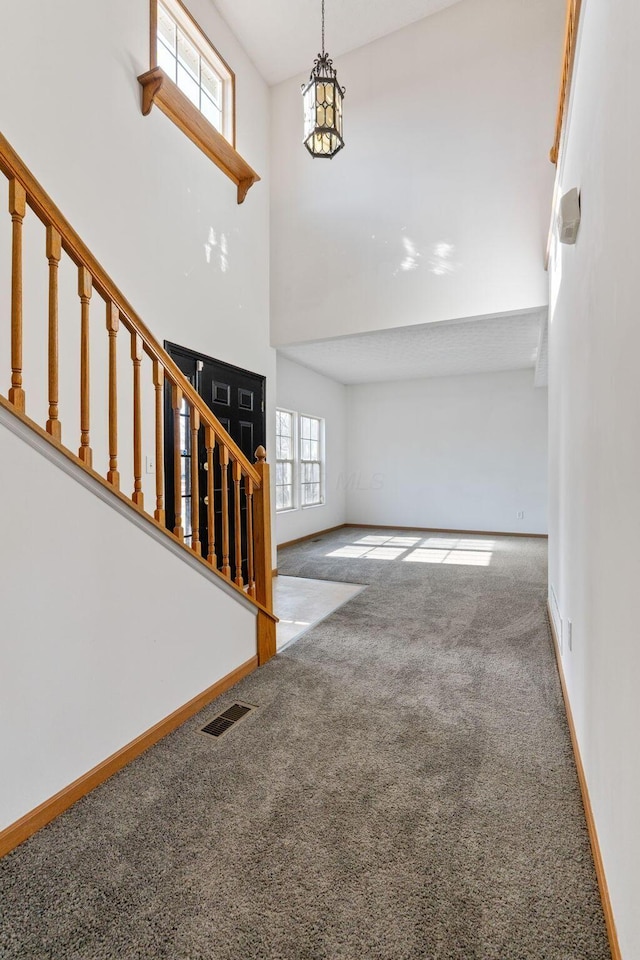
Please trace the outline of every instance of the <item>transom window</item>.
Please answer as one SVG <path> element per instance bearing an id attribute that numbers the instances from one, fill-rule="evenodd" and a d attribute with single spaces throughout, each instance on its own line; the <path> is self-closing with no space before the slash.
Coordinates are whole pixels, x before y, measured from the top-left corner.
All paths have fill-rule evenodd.
<path id="1" fill-rule="evenodd" d="M 303 507 L 323 503 L 322 478 L 321 431 L 321 419 L 307 416 L 300 416 L 300 427 L 301 501 Z"/>
<path id="2" fill-rule="evenodd" d="M 292 509 L 296 506 L 294 492 L 295 450 L 295 418 L 293 412 L 282 410 L 276 410 L 276 510 Z"/>
<path id="3" fill-rule="evenodd" d="M 233 145 L 234 139 L 234 75 L 178 0 L 152 0 L 152 10 L 155 9 L 155 51 L 156 63 L 180 89 L 211 124 Z"/>

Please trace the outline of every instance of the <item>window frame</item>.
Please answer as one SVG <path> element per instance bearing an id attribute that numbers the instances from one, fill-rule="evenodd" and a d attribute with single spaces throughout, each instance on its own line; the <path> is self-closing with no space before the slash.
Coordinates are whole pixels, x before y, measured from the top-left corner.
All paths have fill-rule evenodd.
<path id="1" fill-rule="evenodd" d="M 298 413 L 298 453 L 299 475 L 298 485 L 300 497 L 300 508 L 304 510 L 325 505 L 325 422 L 324 418 L 304 413 Z M 318 433 L 319 459 L 302 459 L 302 445 L 303 441 L 302 430 L 302 419 L 318 422 Z M 304 503 L 303 487 L 309 485 L 303 482 L 303 465 L 308 464 L 315 464 L 319 464 L 319 500 L 309 503 Z M 313 442 L 313 438 L 303 438 L 309 440 Z"/>
<path id="2" fill-rule="evenodd" d="M 294 511 L 299 508 L 298 487 L 298 465 L 299 461 L 298 438 L 298 415 L 295 411 L 289 410 L 283 407 L 276 407 L 276 470 L 275 477 L 276 499 L 276 513 L 281 514 Z M 277 487 L 282 485 L 277 483 L 277 467 L 279 463 L 290 463 L 292 467 L 292 480 L 291 484 L 292 492 L 292 505 L 278 508 L 277 503 Z M 277 413 L 285 413 L 291 417 L 292 432 L 291 439 L 291 450 L 292 454 L 291 459 L 282 459 L 277 456 L 278 449 L 277 440 L 280 435 L 277 431 Z"/>
<path id="3" fill-rule="evenodd" d="M 237 203 L 242 205 L 250 188 L 261 179 L 259 175 L 235 149 L 236 118 L 235 97 L 235 75 L 179 0 L 171 0 L 172 8 L 185 9 L 185 18 L 194 25 L 228 71 L 233 80 L 232 113 L 232 137 L 231 141 L 213 125 L 188 96 L 165 72 L 157 63 L 157 0 L 150 0 L 150 63 L 156 64 L 137 78 L 142 89 L 141 110 L 143 116 L 148 116 L 154 105 L 162 112 L 234 183 L 237 189 Z M 189 38 L 194 35 L 186 31 Z"/>
<path id="4" fill-rule="evenodd" d="M 159 66 L 157 53 L 158 5 L 162 4 L 190 42 L 196 47 L 200 56 L 216 74 L 220 75 L 223 85 L 222 130 L 218 130 L 198 107 L 194 106 L 207 124 L 224 138 L 235 151 L 236 143 L 236 91 L 235 74 L 201 27 L 181 0 L 150 0 L 150 60 L 151 70 Z M 168 81 L 186 96 L 184 92 L 172 78 L 167 75 Z M 216 61 L 229 76 L 223 77 Z"/>

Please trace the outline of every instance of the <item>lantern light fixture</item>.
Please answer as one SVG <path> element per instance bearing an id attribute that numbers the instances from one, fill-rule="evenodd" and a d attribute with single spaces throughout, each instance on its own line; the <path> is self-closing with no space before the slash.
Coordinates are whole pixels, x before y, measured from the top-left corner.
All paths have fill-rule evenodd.
<path id="1" fill-rule="evenodd" d="M 302 85 L 302 90 L 304 109 L 304 144 L 312 157 L 332 158 L 344 147 L 343 132 L 343 99 L 345 95 L 345 88 L 340 86 L 333 63 L 325 51 L 325 0 L 322 0 L 322 51 L 314 62 L 308 83 Z"/>

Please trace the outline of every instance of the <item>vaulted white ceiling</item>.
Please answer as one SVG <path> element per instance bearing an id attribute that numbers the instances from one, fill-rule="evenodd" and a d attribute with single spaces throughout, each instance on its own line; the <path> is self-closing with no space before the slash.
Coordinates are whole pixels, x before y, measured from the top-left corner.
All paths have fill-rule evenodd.
<path id="1" fill-rule="evenodd" d="M 243 46 L 266 81 L 273 84 L 310 69 L 321 45 L 321 0 L 214 0 L 214 4 Z M 326 0 L 326 50 L 334 61 L 341 55 L 454 4 L 460 0 Z"/>
<path id="2" fill-rule="evenodd" d="M 546 308 L 498 315 L 412 325 L 278 347 L 281 354 L 339 382 L 347 384 L 525 369 L 535 370 L 535 385 L 546 385 Z M 310 70 L 321 44 L 321 0 L 271 0 L 267 3 L 254 0 L 212 0 L 266 81 L 272 85 Z M 326 50 L 339 68 L 339 56 L 450 7 L 461 0 L 326 0 Z"/>
<path id="3" fill-rule="evenodd" d="M 545 336 L 547 308 L 514 314 L 421 324 L 278 348 L 280 354 L 343 384 L 351 384 L 526 369 L 536 370 L 536 386 L 546 385 L 546 343 Z M 542 364 L 537 363 L 539 354 L 543 349 Z"/>

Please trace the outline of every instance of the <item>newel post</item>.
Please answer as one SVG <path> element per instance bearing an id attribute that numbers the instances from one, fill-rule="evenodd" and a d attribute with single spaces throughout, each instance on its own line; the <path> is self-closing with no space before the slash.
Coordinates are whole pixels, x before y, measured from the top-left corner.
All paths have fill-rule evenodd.
<path id="1" fill-rule="evenodd" d="M 266 460 L 266 451 L 261 445 L 256 451 L 256 462 L 255 467 L 260 477 L 260 486 L 254 492 L 254 518 L 253 529 L 255 568 L 256 598 L 267 610 L 273 611 L 271 532 L 271 505 L 270 468 Z M 276 641 L 275 622 L 260 610 L 258 616 L 258 661 L 261 666 L 276 654 Z"/>

